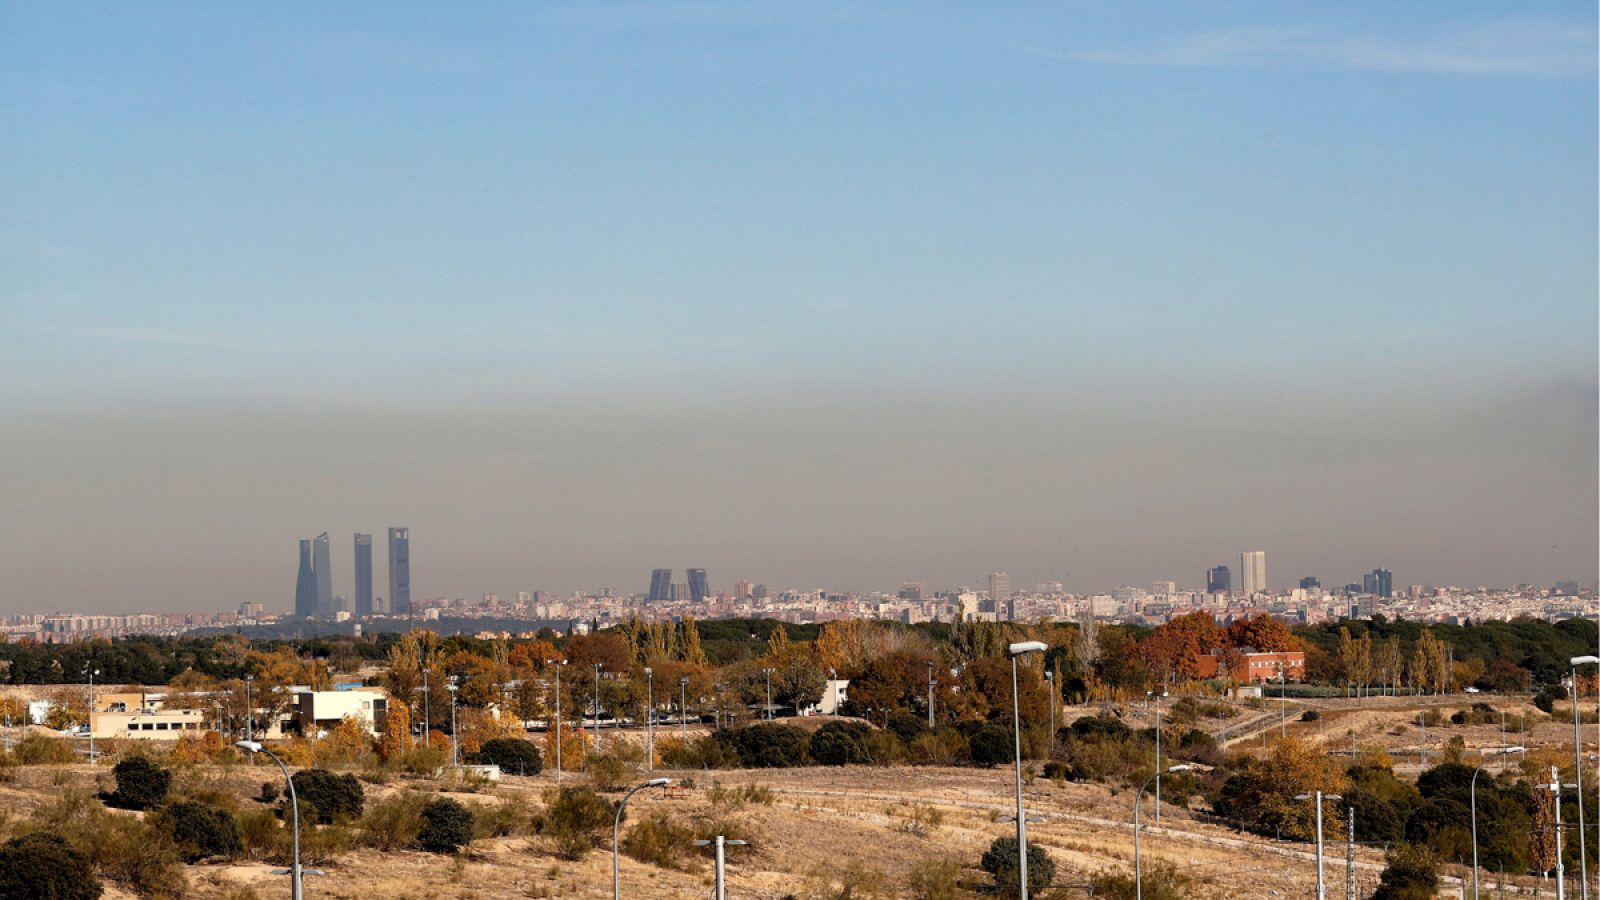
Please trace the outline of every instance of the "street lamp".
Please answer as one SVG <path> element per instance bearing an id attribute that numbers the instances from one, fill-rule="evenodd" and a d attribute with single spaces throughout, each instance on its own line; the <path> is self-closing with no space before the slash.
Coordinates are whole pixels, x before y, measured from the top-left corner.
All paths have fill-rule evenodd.
<path id="1" fill-rule="evenodd" d="M 1555 855 L 1555 879 L 1557 900 L 1565 900 L 1565 875 L 1564 868 L 1560 793 L 1562 786 L 1557 768 L 1553 765 L 1550 770 L 1552 782 L 1533 786 L 1535 790 L 1546 790 L 1551 792 L 1554 812 Z"/>
<path id="2" fill-rule="evenodd" d="M 424 690 L 424 731 L 425 747 L 431 748 L 431 693 L 429 685 L 429 670 L 426 666 L 423 670 Z"/>
<path id="3" fill-rule="evenodd" d="M 687 686 L 690 680 L 688 676 L 681 676 L 679 680 L 680 690 L 680 735 L 682 743 L 687 747 L 687 727 L 686 694 Z"/>
<path id="4" fill-rule="evenodd" d="M 1312 793 L 1298 794 L 1293 799 L 1300 800 L 1314 799 L 1316 807 L 1315 811 L 1316 835 L 1316 900 L 1326 900 L 1326 886 L 1323 863 L 1323 801 L 1343 799 L 1339 794 L 1327 794 L 1318 790 Z"/>
<path id="5" fill-rule="evenodd" d="M 561 723 L 561 697 L 560 680 L 562 667 L 567 664 L 567 660 L 563 659 L 558 661 L 553 660 L 546 660 L 547 665 L 555 664 L 555 736 L 556 778 L 558 786 L 562 783 L 562 746 Z"/>
<path id="6" fill-rule="evenodd" d="M 246 675 L 245 680 L 246 692 L 247 698 L 245 716 L 245 740 L 253 740 L 253 719 L 252 690 L 253 675 Z"/>
<path id="7" fill-rule="evenodd" d="M 291 806 L 292 836 L 292 865 L 288 873 L 291 877 L 291 890 L 292 900 L 301 900 L 303 892 L 302 881 L 302 870 L 300 862 L 299 820 L 297 796 L 293 782 L 284 763 L 274 754 L 260 743 L 252 740 L 237 741 L 235 746 L 252 754 L 264 753 L 275 762 L 283 773 L 287 783 Z"/>
<path id="8" fill-rule="evenodd" d="M 600 673 L 603 665 L 599 662 L 591 664 L 594 675 L 594 698 L 593 702 L 595 753 L 601 752 L 600 735 Z"/>
<path id="9" fill-rule="evenodd" d="M 1010 644 L 1008 648 L 1012 666 L 1015 784 L 1017 841 L 1019 857 L 1018 869 L 1019 877 L 1019 900 L 1028 900 L 1028 876 L 1027 865 L 1026 820 L 1023 804 L 1022 783 L 1022 760 L 1020 744 L 1020 708 L 1018 692 L 1017 657 L 1024 653 L 1047 651 L 1047 645 L 1040 641 L 1025 641 Z"/>
<path id="10" fill-rule="evenodd" d="M 765 718 L 770 721 L 773 716 L 771 677 L 773 672 L 773 668 L 763 668 L 762 671 L 765 677 L 766 683 L 766 714 Z"/>
<path id="11" fill-rule="evenodd" d="M 447 686 L 450 697 L 451 733 L 451 760 L 453 769 L 459 767 L 456 709 L 456 694 L 458 687 L 453 676 Z"/>
<path id="12" fill-rule="evenodd" d="M 1581 716 L 1579 701 L 1580 694 L 1576 670 L 1579 665 L 1600 664 L 1600 657 L 1585 655 L 1570 658 L 1573 712 L 1575 765 L 1575 782 L 1580 786 L 1577 792 L 1578 833 L 1580 840 L 1580 873 L 1581 897 L 1585 900 L 1589 899 L 1589 886 L 1587 876 L 1585 821 L 1585 812 L 1583 800 L 1581 765 L 1582 761 Z"/>
<path id="13" fill-rule="evenodd" d="M 643 670 L 647 678 L 647 701 L 646 714 L 647 724 L 646 767 L 647 772 L 653 771 L 653 669 L 647 666 Z"/>
<path id="14" fill-rule="evenodd" d="M 1055 685 L 1052 670 L 1048 670 L 1043 674 L 1047 684 L 1047 691 L 1050 697 L 1049 719 L 1050 725 L 1050 747 L 1054 746 L 1056 731 L 1055 721 L 1056 713 L 1056 698 Z"/>
<path id="15" fill-rule="evenodd" d="M 1475 792 L 1476 780 L 1487 762 L 1487 760 L 1481 762 L 1474 771 L 1470 784 L 1469 794 L 1470 798 L 1473 871 L 1473 900 L 1479 900 L 1479 871 Z M 1503 756 L 1522 751 L 1523 747 L 1502 747 L 1492 752 L 1489 756 Z"/>
<path id="16" fill-rule="evenodd" d="M 625 807 L 629 799 L 636 793 L 647 788 L 664 786 L 670 783 L 670 779 L 665 778 L 652 779 L 629 790 L 618 804 L 614 819 L 613 850 L 613 894 L 614 900 L 621 900 L 620 887 L 619 848 L 620 830 L 620 821 Z"/>
<path id="17" fill-rule="evenodd" d="M 1142 892 L 1141 815 L 1142 797 L 1146 789 L 1155 781 L 1160 772 L 1159 771 L 1142 785 L 1136 796 L 1134 812 L 1134 837 L 1136 889 L 1136 900 L 1142 900 Z M 1172 773 L 1191 770 L 1192 766 L 1188 764 L 1177 764 L 1167 768 L 1165 772 Z"/>
<path id="18" fill-rule="evenodd" d="M 86 667 L 88 678 L 88 711 L 87 715 L 88 731 L 88 762 L 93 763 L 95 758 L 94 737 L 94 677 L 99 674 L 101 670 Z"/>
<path id="19" fill-rule="evenodd" d="M 935 694 L 934 663 L 930 661 L 927 666 L 928 707 L 927 711 L 928 719 L 928 727 L 930 731 L 935 730 Z"/>
<path id="20" fill-rule="evenodd" d="M 725 848 L 733 846 L 745 846 L 748 842 L 741 840 L 727 840 L 724 836 L 719 834 L 712 840 L 694 840 L 694 846 L 715 846 L 715 865 L 714 892 L 711 900 L 727 900 L 725 866 Z"/>
<path id="21" fill-rule="evenodd" d="M 1155 824 L 1160 825 L 1161 803 L 1161 775 L 1162 771 L 1161 750 L 1161 713 L 1160 700 L 1169 694 L 1164 686 L 1159 693 L 1152 691 L 1146 693 L 1154 700 L 1155 726 L 1155 792 Z"/>

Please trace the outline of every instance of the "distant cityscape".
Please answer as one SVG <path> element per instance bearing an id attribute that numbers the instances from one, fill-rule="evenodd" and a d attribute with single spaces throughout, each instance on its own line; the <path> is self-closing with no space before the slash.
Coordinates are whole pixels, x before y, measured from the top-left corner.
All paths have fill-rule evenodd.
<path id="1" fill-rule="evenodd" d="M 301 540 L 291 610 L 279 613 L 256 601 L 217 613 L 27 614 L 0 618 L 0 637 L 54 642 L 141 634 L 174 635 L 202 629 L 310 624 L 317 633 L 361 634 L 364 626 L 384 630 L 451 620 L 458 631 L 473 632 L 472 619 L 503 627 L 505 622 L 551 623 L 580 632 L 637 617 L 647 620 L 742 618 L 770 618 L 794 624 L 857 618 L 900 622 L 1085 620 L 1158 625 L 1175 616 L 1205 609 L 1222 622 L 1263 612 L 1297 625 L 1374 616 L 1456 624 L 1523 617 L 1551 621 L 1587 615 L 1593 607 L 1596 589 L 1571 582 L 1491 588 L 1413 584 L 1397 592 L 1392 571 L 1380 566 L 1345 584 L 1324 586 L 1318 576 L 1299 577 L 1290 588 L 1273 588 L 1268 580 L 1266 551 L 1242 551 L 1236 568 L 1224 563 L 1205 570 L 1202 589 L 1189 589 L 1172 580 L 1154 581 L 1148 588 L 1122 586 L 1108 592 L 1074 593 L 1055 581 L 1014 588 L 1007 572 L 991 572 L 983 589 L 961 585 L 931 590 L 924 582 L 904 582 L 895 590 L 856 592 L 811 588 L 774 588 L 742 578 L 725 590 L 714 590 L 705 568 L 688 568 L 680 582 L 671 568 L 654 568 L 642 593 L 622 593 L 610 588 L 561 596 L 537 590 L 414 600 L 411 593 L 411 553 L 408 527 L 387 529 L 387 596 L 376 594 L 371 533 L 356 533 L 353 538 L 353 593 L 335 595 L 330 537 L 326 532 Z"/>

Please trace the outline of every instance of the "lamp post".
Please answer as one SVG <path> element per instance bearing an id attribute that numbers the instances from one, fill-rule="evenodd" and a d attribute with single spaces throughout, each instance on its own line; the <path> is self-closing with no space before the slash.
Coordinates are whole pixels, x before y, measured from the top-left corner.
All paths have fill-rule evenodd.
<path id="1" fill-rule="evenodd" d="M 1589 887 L 1587 873 L 1585 819 L 1582 784 L 1582 752 L 1580 695 L 1576 669 L 1579 665 L 1600 664 L 1600 657 L 1587 655 L 1574 657 L 1569 660 L 1571 668 L 1571 683 L 1573 708 L 1575 768 L 1575 782 L 1578 786 L 1577 795 L 1578 831 L 1580 842 L 1580 880 L 1582 900 L 1589 900 Z"/>
<path id="2" fill-rule="evenodd" d="M 301 900 L 303 893 L 300 854 L 298 803 L 294 784 L 283 761 L 257 741 L 250 740 L 236 742 L 236 746 L 252 754 L 264 753 L 275 762 L 283 773 L 287 783 L 291 806 L 292 838 L 292 864 L 289 873 L 291 877 L 291 900 Z"/>
<path id="3" fill-rule="evenodd" d="M 613 894 L 614 900 L 620 900 L 620 869 L 619 865 L 620 821 L 625 807 L 629 799 L 636 793 L 647 788 L 664 786 L 670 783 L 670 779 L 664 778 L 655 778 L 631 788 L 618 804 L 614 818 L 613 847 Z"/>
<path id="4" fill-rule="evenodd" d="M 1551 766 L 1551 783 L 1534 786 L 1536 790 L 1547 790 L 1551 792 L 1554 812 L 1555 856 L 1555 875 L 1557 900 L 1565 900 L 1565 884 L 1560 795 L 1561 785 L 1557 768 Z"/>
<path id="5" fill-rule="evenodd" d="M 1018 846 L 1019 900 L 1028 900 L 1029 893 L 1028 882 L 1026 834 L 1026 820 L 1023 803 L 1022 784 L 1022 766 L 1020 742 L 1020 708 L 1018 692 L 1017 659 L 1021 654 L 1031 652 L 1045 652 L 1048 646 L 1040 640 L 1010 643 L 1008 649 L 1012 665 L 1015 785 L 1017 842 Z"/>
<path id="6" fill-rule="evenodd" d="M 431 748 L 431 693 L 429 685 L 429 670 L 426 666 L 423 671 L 424 689 L 424 731 L 425 747 Z"/>
<path id="7" fill-rule="evenodd" d="M 766 714 L 765 718 L 770 721 L 773 717 L 771 678 L 773 671 L 772 667 L 762 669 L 766 683 Z"/>
<path id="8" fill-rule="evenodd" d="M 594 675 L 594 700 L 593 698 L 595 752 L 599 753 L 601 749 L 600 742 L 600 673 L 603 666 L 599 663 L 593 663 L 592 668 Z"/>
<path id="9" fill-rule="evenodd" d="M 1155 816 L 1155 824 L 1160 825 L 1161 801 L 1161 777 L 1162 771 L 1161 748 L 1161 713 L 1160 700 L 1168 695 L 1164 686 L 1159 693 L 1151 691 L 1146 694 L 1154 700 L 1155 726 L 1155 774 L 1154 778 Z"/>
<path id="10" fill-rule="evenodd" d="M 679 680 L 680 690 L 680 738 L 685 747 L 687 747 L 687 719 L 686 694 L 687 686 L 690 680 L 688 676 L 681 676 Z"/>
<path id="11" fill-rule="evenodd" d="M 1326 883 L 1324 875 L 1323 804 L 1324 799 L 1333 800 L 1343 799 L 1339 794 L 1326 794 L 1319 790 L 1312 793 L 1295 795 L 1296 800 L 1315 799 L 1316 853 L 1316 900 L 1326 900 Z"/>
<path id="12" fill-rule="evenodd" d="M 1136 900 L 1142 900 L 1142 877 L 1141 832 L 1142 827 L 1141 816 L 1142 797 L 1144 793 L 1156 779 L 1156 774 L 1145 782 L 1137 793 L 1134 808 L 1134 828 L 1136 892 Z M 1170 773 L 1188 770 L 1192 767 L 1188 764 L 1177 764 L 1165 770 Z"/>
<path id="13" fill-rule="evenodd" d="M 1470 801 L 1473 869 L 1473 900 L 1479 900 L 1479 872 L 1475 790 L 1477 778 L 1488 761 L 1482 761 L 1475 769 L 1470 784 L 1469 795 Z M 1494 751 L 1490 756 L 1503 756 L 1523 750 L 1523 747 L 1503 747 Z"/>
<path id="14" fill-rule="evenodd" d="M 451 733 L 451 762 L 453 768 L 459 768 L 456 708 L 456 694 L 458 687 L 453 677 L 447 687 L 450 697 Z"/>
<path id="15" fill-rule="evenodd" d="M 94 736 L 94 677 L 99 674 L 99 670 L 86 667 L 88 678 L 88 710 L 87 714 L 88 732 L 88 761 L 93 764 L 95 757 Z"/>
<path id="16" fill-rule="evenodd" d="M 927 711 L 928 721 L 928 727 L 930 731 L 935 730 L 935 693 L 934 664 L 931 662 L 927 662 L 927 671 L 928 707 Z"/>
<path id="17" fill-rule="evenodd" d="M 647 678 L 647 695 L 646 718 L 647 731 L 646 754 L 646 766 L 647 772 L 653 772 L 653 668 L 646 666 L 643 671 Z"/>
<path id="18" fill-rule="evenodd" d="M 1048 670 L 1043 674 L 1047 684 L 1047 692 L 1050 698 L 1049 718 L 1051 747 L 1053 748 L 1055 739 L 1056 729 L 1055 723 L 1057 695 L 1052 671 Z"/>
<path id="19" fill-rule="evenodd" d="M 744 846 L 748 843 L 742 840 L 727 840 L 724 836 L 719 834 L 712 840 L 694 840 L 694 846 L 715 846 L 715 866 L 714 889 L 712 900 L 727 900 L 725 866 L 725 847 Z"/>
<path id="20" fill-rule="evenodd" d="M 247 675 L 245 678 L 246 694 L 247 698 L 245 716 L 245 740 L 253 740 L 253 710 L 252 691 L 253 675 Z"/>

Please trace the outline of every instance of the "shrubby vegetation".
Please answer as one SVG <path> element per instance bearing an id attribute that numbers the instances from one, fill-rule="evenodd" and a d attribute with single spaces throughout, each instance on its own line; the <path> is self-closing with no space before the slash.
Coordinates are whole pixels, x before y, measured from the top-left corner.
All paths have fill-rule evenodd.
<path id="1" fill-rule="evenodd" d="M 132 756 L 119 761 L 113 769 L 117 788 L 105 799 L 111 805 L 130 810 L 143 810 L 160 805 L 165 799 L 171 784 L 171 772 L 142 756 Z"/>
<path id="2" fill-rule="evenodd" d="M 214 856 L 236 856 L 244 852 L 242 837 L 237 819 L 227 810 L 192 802 L 174 803 L 162 809 L 156 823 L 177 845 L 182 859 L 189 864 Z"/>
<path id="3" fill-rule="evenodd" d="M 522 776 L 536 776 L 543 770 L 542 754 L 532 742 L 517 738 L 503 737 L 491 739 L 483 743 L 472 759 L 479 764 L 496 765 L 506 774 Z"/>
<path id="4" fill-rule="evenodd" d="M 364 806 L 364 790 L 359 780 L 352 774 L 337 774 L 321 769 L 304 769 L 293 774 L 292 779 L 302 820 L 322 824 L 350 821 L 360 817 Z"/>
<path id="5" fill-rule="evenodd" d="M 1020 875 L 1018 843 L 1015 837 L 996 838 L 980 859 L 980 867 L 993 876 L 997 892 L 1003 896 L 1018 894 L 1020 885 Z M 1030 842 L 1027 849 L 1028 870 L 1027 881 L 1030 894 L 1041 892 L 1053 884 L 1056 871 L 1054 862 L 1043 848 Z"/>
<path id="6" fill-rule="evenodd" d="M 34 900 L 41 897 L 56 900 L 93 900 L 101 895 L 103 890 L 85 858 L 60 836 L 46 832 L 35 832 L 0 844 L 0 900 Z"/>
<path id="7" fill-rule="evenodd" d="M 420 826 L 417 836 L 417 844 L 421 849 L 435 853 L 454 853 L 473 839 L 474 825 L 473 813 L 460 802 L 447 798 L 440 798 L 431 801 L 420 810 Z"/>

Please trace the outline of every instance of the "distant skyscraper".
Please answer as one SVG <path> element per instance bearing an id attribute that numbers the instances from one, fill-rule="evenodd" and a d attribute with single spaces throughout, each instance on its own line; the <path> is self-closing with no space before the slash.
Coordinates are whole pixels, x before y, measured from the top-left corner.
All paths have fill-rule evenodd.
<path id="1" fill-rule="evenodd" d="M 991 601 L 1000 604 L 1010 597 L 1009 575 L 1004 572 L 994 572 L 989 575 L 989 593 Z M 997 604 L 997 611 L 1000 609 Z"/>
<path id="2" fill-rule="evenodd" d="M 1151 594 L 1158 596 L 1169 596 L 1176 593 L 1176 582 L 1170 581 L 1155 581 L 1152 585 Z"/>
<path id="3" fill-rule="evenodd" d="M 649 602 L 664 602 L 671 599 L 672 569 L 659 568 L 652 571 L 650 586 L 647 598 Z"/>
<path id="4" fill-rule="evenodd" d="M 372 562 L 372 534 L 355 533 L 354 538 L 354 566 L 355 570 L 354 611 L 357 616 L 365 617 L 373 615 Z"/>
<path id="5" fill-rule="evenodd" d="M 710 596 L 710 592 L 706 570 L 697 568 L 687 569 L 687 583 L 689 598 L 695 602 L 703 602 Z"/>
<path id="6" fill-rule="evenodd" d="M 330 539 L 328 533 L 323 532 L 313 540 L 313 565 L 316 582 L 317 610 L 319 615 L 330 616 L 337 611 L 332 590 Z"/>
<path id="7" fill-rule="evenodd" d="M 317 592 L 312 553 L 312 540 L 299 540 L 299 562 L 296 582 L 294 614 L 299 617 L 309 617 L 317 615 Z"/>
<path id="8" fill-rule="evenodd" d="M 1383 598 L 1388 598 L 1393 596 L 1392 574 L 1389 570 L 1378 568 L 1363 577 L 1362 592 Z"/>
<path id="9" fill-rule="evenodd" d="M 411 612 L 411 579 L 408 529 L 403 527 L 389 527 L 388 533 L 389 598 L 386 612 L 393 614 L 405 614 Z"/>
<path id="10" fill-rule="evenodd" d="M 1246 551 L 1241 553 L 1240 580 L 1241 591 L 1246 597 L 1267 590 L 1265 551 Z"/>
<path id="11" fill-rule="evenodd" d="M 1309 576 L 1301 579 L 1299 583 L 1299 588 L 1307 590 L 1321 588 L 1320 581 L 1317 577 Z"/>
<path id="12" fill-rule="evenodd" d="M 1207 593 L 1225 593 L 1231 591 L 1231 575 L 1228 567 L 1223 565 L 1208 569 L 1206 579 Z"/>

